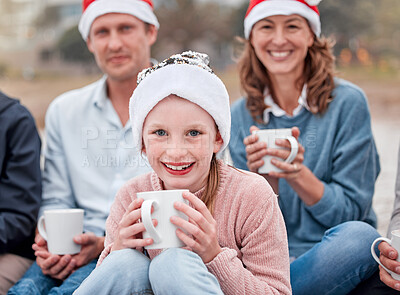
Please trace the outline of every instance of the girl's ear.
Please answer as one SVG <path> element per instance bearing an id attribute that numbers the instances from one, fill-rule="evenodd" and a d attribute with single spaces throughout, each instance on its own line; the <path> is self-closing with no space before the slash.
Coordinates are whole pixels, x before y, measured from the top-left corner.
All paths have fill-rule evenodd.
<path id="1" fill-rule="evenodd" d="M 215 139 L 213 152 L 216 153 L 220 150 L 223 144 L 223 140 L 221 135 L 219 131 L 218 131 L 216 135 L 216 138 Z"/>

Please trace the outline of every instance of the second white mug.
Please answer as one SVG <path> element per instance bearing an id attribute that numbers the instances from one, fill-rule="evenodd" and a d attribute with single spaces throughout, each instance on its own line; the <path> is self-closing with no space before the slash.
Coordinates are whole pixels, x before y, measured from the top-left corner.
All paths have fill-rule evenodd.
<path id="1" fill-rule="evenodd" d="M 40 218 L 38 222 L 38 230 L 40 234 L 47 242 L 49 253 L 61 255 L 79 253 L 81 249 L 81 245 L 76 244 L 72 239 L 83 232 L 83 223 L 84 209 L 54 209 L 52 210 L 45 210 L 43 215 Z"/>
<path id="2" fill-rule="evenodd" d="M 283 147 L 276 145 L 276 139 L 284 139 L 288 140 L 291 146 L 290 154 L 289 154 L 288 158 L 284 160 L 284 162 L 291 163 L 295 158 L 298 152 L 298 143 L 295 137 L 292 136 L 291 128 L 287 128 L 283 129 L 267 129 L 257 130 L 252 133 L 258 135 L 259 141 L 263 141 L 267 143 L 267 148 L 284 149 Z M 272 156 L 267 155 L 263 157 L 264 165 L 258 169 L 258 173 L 263 174 L 267 174 L 272 171 L 277 172 L 283 171 L 271 163 Z"/>
<path id="3" fill-rule="evenodd" d="M 144 199 L 144 201 L 141 207 L 141 219 L 146 229 L 143 233 L 143 238 L 153 238 L 154 243 L 145 247 L 147 249 L 160 249 L 185 246 L 181 240 L 176 235 L 176 226 L 169 221 L 170 217 L 175 216 L 188 220 L 188 217 L 183 213 L 175 209 L 173 205 L 177 201 L 188 203 L 182 196 L 182 193 L 189 190 L 164 190 L 162 191 L 153 191 L 137 193 L 137 197 Z M 159 222 L 155 228 L 152 222 L 152 219 L 156 219 Z M 155 210 L 151 213 L 152 206 Z"/>

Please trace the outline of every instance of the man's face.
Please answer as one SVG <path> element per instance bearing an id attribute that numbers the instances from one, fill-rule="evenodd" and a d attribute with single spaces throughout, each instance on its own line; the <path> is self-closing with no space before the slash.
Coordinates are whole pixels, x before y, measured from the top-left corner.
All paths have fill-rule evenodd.
<path id="1" fill-rule="evenodd" d="M 150 49 L 156 40 L 157 36 L 157 29 L 152 25 L 146 26 L 144 22 L 129 14 L 109 13 L 96 18 L 92 24 L 87 42 L 88 49 L 94 54 L 97 63 L 101 70 L 108 75 L 109 79 L 121 81 L 132 79 L 136 79 L 137 74 L 143 69 L 150 65 Z"/>

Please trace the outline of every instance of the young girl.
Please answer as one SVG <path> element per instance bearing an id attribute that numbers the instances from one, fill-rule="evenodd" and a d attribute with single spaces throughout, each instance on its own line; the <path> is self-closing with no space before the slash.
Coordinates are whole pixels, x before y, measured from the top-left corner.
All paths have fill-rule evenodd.
<path id="1" fill-rule="evenodd" d="M 270 155 L 274 157 L 271 162 L 283 171 L 264 175 L 279 196 L 279 203 L 287 228 L 290 255 L 293 261 L 291 265 L 291 281 L 293 294 L 346 294 L 361 281 L 367 279 L 378 267 L 373 260 L 369 248 L 373 240 L 379 236 L 375 229 L 376 217 L 371 207 L 375 181 L 380 170 L 378 157 L 371 129 L 370 116 L 365 95 L 358 87 L 346 81 L 334 78 L 333 61 L 330 41 L 320 37 L 321 24 L 316 0 L 251 0 L 244 23 L 246 40 L 243 54 L 239 63 L 240 80 L 247 97 L 239 100 L 232 106 L 232 139 L 228 147 L 235 166 L 255 172 L 264 164 L 263 155 Z M 258 137 L 250 134 L 257 129 L 273 129 L 292 128 L 292 134 L 299 140 L 299 153 L 291 164 L 279 161 L 288 157 L 288 151 L 273 149 L 258 141 Z M 289 142 L 276 140 L 278 145 L 289 147 Z"/>
<path id="2" fill-rule="evenodd" d="M 171 57 L 160 64 L 144 71 L 139 75 L 138 86 L 131 97 L 130 114 L 135 144 L 147 156 L 154 172 L 132 179 L 118 193 L 106 225 L 105 249 L 101 255 L 97 267 L 76 292 L 76 294 L 226 294 L 290 294 L 288 249 L 285 226 L 278 205 L 276 196 L 265 179 L 257 174 L 236 170 L 215 158 L 227 145 L 230 137 L 230 118 L 229 99 L 225 86 L 208 66 L 208 56 L 193 52 L 187 52 Z M 143 251 L 143 247 L 153 243 L 153 239 L 142 239 L 143 225 L 140 221 L 140 210 L 143 200 L 136 197 L 137 192 L 173 189 L 190 189 L 182 196 L 190 202 L 190 206 L 180 202 L 175 202 L 175 208 L 188 216 L 189 222 L 177 217 L 171 217 L 171 222 L 185 230 L 187 234 L 180 230 L 175 233 L 187 247 Z"/>

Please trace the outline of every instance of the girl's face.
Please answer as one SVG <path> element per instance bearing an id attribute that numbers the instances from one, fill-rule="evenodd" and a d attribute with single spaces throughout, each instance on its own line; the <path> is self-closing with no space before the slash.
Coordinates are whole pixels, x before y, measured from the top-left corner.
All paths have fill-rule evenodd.
<path id="1" fill-rule="evenodd" d="M 188 189 L 192 192 L 196 192 L 206 184 L 210 168 L 210 164 L 213 153 L 217 153 L 223 144 L 223 141 L 217 129 L 213 118 L 203 109 L 197 105 L 185 99 L 180 98 L 174 95 L 170 95 L 158 103 L 150 112 L 145 120 L 143 128 L 143 151 L 147 156 L 152 167 L 163 182 L 165 189 Z"/>
<path id="2" fill-rule="evenodd" d="M 253 27 L 250 41 L 255 51 L 256 55 L 272 76 L 285 75 L 293 75 L 295 79 L 301 76 L 304 68 L 305 59 L 307 55 L 308 49 L 313 44 L 314 36 L 306 20 L 302 17 L 298 15 L 275 15 L 264 19 L 256 23 Z"/>

